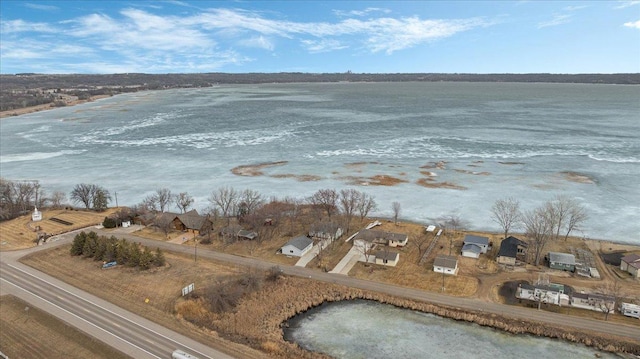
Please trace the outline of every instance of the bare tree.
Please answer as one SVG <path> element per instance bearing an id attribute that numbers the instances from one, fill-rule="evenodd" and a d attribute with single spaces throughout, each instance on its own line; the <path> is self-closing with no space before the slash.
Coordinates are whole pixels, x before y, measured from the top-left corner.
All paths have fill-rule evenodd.
<path id="1" fill-rule="evenodd" d="M 33 203 L 35 203 L 34 198 L 36 192 L 36 188 L 39 188 L 38 181 L 25 180 L 23 181 L 11 181 L 0 178 L 0 214 L 3 219 L 13 218 L 25 213 L 31 208 Z"/>
<path id="2" fill-rule="evenodd" d="M 258 208 L 264 204 L 264 199 L 262 195 L 257 191 L 249 189 L 245 189 L 239 194 L 238 207 L 238 216 L 243 217 L 250 214 L 254 213 Z"/>
<path id="3" fill-rule="evenodd" d="M 308 198 L 308 202 L 315 207 L 322 209 L 327 215 L 330 218 L 333 213 L 337 211 L 337 203 L 339 195 L 337 191 L 333 189 L 321 189 L 314 193 L 312 196 Z"/>
<path id="4" fill-rule="evenodd" d="M 150 195 L 146 196 L 140 204 L 140 208 L 146 211 L 153 212 L 158 212 L 159 208 L 157 198 L 153 193 L 152 195 Z"/>
<path id="5" fill-rule="evenodd" d="M 165 236 L 165 238 L 168 237 L 169 232 L 173 229 L 173 224 L 172 220 L 169 216 L 165 215 L 159 215 L 154 219 L 154 224 L 158 229 L 162 231 Z"/>
<path id="6" fill-rule="evenodd" d="M 76 184 L 70 194 L 70 199 L 76 203 L 80 203 L 84 205 L 86 209 L 90 209 L 93 201 L 93 194 L 95 191 L 94 189 L 95 185 L 91 184 L 81 184 Z"/>
<path id="7" fill-rule="evenodd" d="M 161 189 L 157 189 L 155 194 L 154 195 L 159 208 L 160 212 L 164 212 L 169 209 L 169 207 L 173 200 L 173 197 L 171 191 L 167 188 L 159 188 Z"/>
<path id="8" fill-rule="evenodd" d="M 510 230 L 515 227 L 520 223 L 521 219 L 520 205 L 519 201 L 511 197 L 507 197 L 509 198 L 497 200 L 491 208 L 493 221 L 500 225 L 504 231 L 504 238 L 507 238 Z"/>
<path id="9" fill-rule="evenodd" d="M 377 204 L 375 201 L 374 197 L 368 194 L 364 193 L 362 193 L 362 197 L 358 205 L 357 209 L 361 220 L 363 220 L 367 217 L 370 212 L 375 210 L 377 208 Z"/>
<path id="10" fill-rule="evenodd" d="M 62 203 L 67 200 L 66 199 L 66 195 L 64 192 L 60 191 L 54 191 L 50 198 L 51 204 L 53 208 L 57 209 L 62 207 Z"/>
<path id="11" fill-rule="evenodd" d="M 401 209 L 401 205 L 399 202 L 395 201 L 392 203 L 392 207 L 394 222 L 394 224 L 397 225 L 399 214 L 400 216 Z"/>
<path id="12" fill-rule="evenodd" d="M 607 321 L 609 314 L 614 312 L 617 304 L 618 304 L 624 295 L 622 290 L 622 286 L 619 281 L 613 279 L 598 287 L 597 290 L 598 293 L 601 297 L 597 299 L 596 304 L 598 309 L 603 312 L 605 316 L 604 320 Z"/>
<path id="13" fill-rule="evenodd" d="M 546 245 L 553 236 L 553 221 L 550 215 L 547 211 L 548 206 L 544 206 L 525 212 L 522 218 L 525 230 L 525 235 L 530 239 L 530 243 L 534 250 L 534 259 L 535 265 L 539 265 L 540 259 Z"/>
<path id="14" fill-rule="evenodd" d="M 350 224 L 353 217 L 363 196 L 362 193 L 354 189 L 344 189 L 340 191 L 340 197 L 339 201 L 340 203 L 340 207 L 345 217 L 346 221 L 346 232 L 348 233 L 350 229 Z"/>
<path id="15" fill-rule="evenodd" d="M 110 193 L 105 189 L 101 187 L 96 186 L 92 195 L 93 209 L 97 211 L 103 211 L 108 208 L 108 204 L 111 200 Z"/>
<path id="16" fill-rule="evenodd" d="M 190 206 L 194 203 L 194 200 L 192 196 L 191 196 L 186 192 L 181 192 L 175 197 L 176 206 L 180 209 L 181 213 L 185 213 Z"/>
<path id="17" fill-rule="evenodd" d="M 580 225 L 588 219 L 588 215 L 587 215 L 585 207 L 581 205 L 575 205 L 577 206 L 572 206 L 569 210 L 565 228 L 566 232 L 564 238 L 565 242 L 568 237 L 573 230 L 578 229 Z"/>
<path id="18" fill-rule="evenodd" d="M 212 193 L 209 198 L 209 202 L 215 207 L 219 208 L 221 213 L 223 217 L 227 219 L 227 226 L 230 220 L 229 216 L 233 213 L 237 205 L 239 194 L 236 190 L 231 187 L 222 187 Z"/>

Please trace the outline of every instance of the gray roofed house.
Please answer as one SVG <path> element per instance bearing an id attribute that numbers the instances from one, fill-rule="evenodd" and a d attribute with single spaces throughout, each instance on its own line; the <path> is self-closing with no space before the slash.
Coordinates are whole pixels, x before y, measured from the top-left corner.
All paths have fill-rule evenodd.
<path id="1" fill-rule="evenodd" d="M 576 262 L 573 254 L 554 252 L 549 252 L 548 255 L 549 266 L 551 269 L 555 269 L 569 271 L 575 271 Z"/>
<path id="2" fill-rule="evenodd" d="M 319 222 L 311 225 L 309 232 L 309 237 L 314 237 L 320 239 L 326 239 L 332 241 L 338 238 L 343 235 L 343 230 L 341 226 L 334 222 Z"/>
<path id="3" fill-rule="evenodd" d="M 465 235 L 464 241 L 462 242 L 466 245 L 467 244 L 472 244 L 476 245 L 480 247 L 482 251 L 482 253 L 486 253 L 488 249 L 489 245 L 489 238 L 487 237 L 471 235 Z"/>
<path id="4" fill-rule="evenodd" d="M 313 246 L 313 240 L 306 236 L 298 236 L 288 241 L 285 245 L 281 247 L 281 253 L 290 256 L 296 256 L 301 257 L 310 250 Z"/>
<path id="5" fill-rule="evenodd" d="M 458 262 L 455 256 L 442 255 L 438 255 L 434 261 L 433 268 L 434 272 L 455 275 L 458 270 Z"/>
<path id="6" fill-rule="evenodd" d="M 478 245 L 471 243 L 467 243 L 469 244 L 464 244 L 461 250 L 461 255 L 465 257 L 475 258 L 479 258 L 479 257 L 482 252 L 482 248 Z"/>

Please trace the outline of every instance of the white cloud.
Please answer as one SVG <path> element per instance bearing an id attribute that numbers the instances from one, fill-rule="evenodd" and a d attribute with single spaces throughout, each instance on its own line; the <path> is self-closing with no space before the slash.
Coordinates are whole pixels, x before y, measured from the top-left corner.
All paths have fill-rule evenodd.
<path id="1" fill-rule="evenodd" d="M 348 48 L 348 46 L 341 43 L 340 41 L 328 39 L 322 40 L 302 40 L 301 42 L 310 53 L 320 53 L 333 51 Z"/>
<path id="2" fill-rule="evenodd" d="M 2 34 L 6 34 L 22 32 L 53 32 L 57 31 L 56 28 L 46 23 L 40 23 L 28 22 L 18 19 L 20 20 L 9 20 L 0 22 L 0 31 Z"/>
<path id="3" fill-rule="evenodd" d="M 365 16 L 371 13 L 378 12 L 387 14 L 392 12 L 391 11 L 391 10 L 383 8 L 380 8 L 370 7 L 363 10 L 353 10 L 349 11 L 335 10 L 333 11 L 335 15 L 341 17 L 360 16 Z"/>
<path id="4" fill-rule="evenodd" d="M 632 6 L 636 5 L 640 5 L 640 1 L 636 0 L 632 0 L 634 1 L 619 1 L 617 6 L 614 7 L 614 9 L 623 9 Z"/>
<path id="5" fill-rule="evenodd" d="M 627 27 L 633 28 L 640 29 L 640 20 L 634 22 L 630 22 L 624 23 L 624 26 Z"/>
<path id="6" fill-rule="evenodd" d="M 56 11 L 60 9 L 57 6 L 40 4 L 34 3 L 24 3 L 24 6 L 31 9 L 47 11 Z"/>
<path id="7" fill-rule="evenodd" d="M 537 27 L 540 29 L 541 28 L 542 28 L 561 25 L 570 22 L 572 16 L 567 14 L 555 14 L 553 18 L 551 20 L 543 22 L 538 23 Z"/>
<path id="8" fill-rule="evenodd" d="M 255 36 L 250 38 L 241 40 L 239 44 L 246 47 L 259 48 L 271 51 L 273 51 L 275 46 L 271 40 L 264 36 Z"/>

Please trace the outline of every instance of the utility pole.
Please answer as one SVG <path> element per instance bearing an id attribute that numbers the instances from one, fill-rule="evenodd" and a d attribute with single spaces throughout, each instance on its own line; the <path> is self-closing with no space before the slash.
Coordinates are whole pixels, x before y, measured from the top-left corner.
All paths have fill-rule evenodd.
<path id="1" fill-rule="evenodd" d="M 116 203 L 116 207 L 119 207 L 118 204 L 117 192 L 114 192 L 115 199 Z"/>

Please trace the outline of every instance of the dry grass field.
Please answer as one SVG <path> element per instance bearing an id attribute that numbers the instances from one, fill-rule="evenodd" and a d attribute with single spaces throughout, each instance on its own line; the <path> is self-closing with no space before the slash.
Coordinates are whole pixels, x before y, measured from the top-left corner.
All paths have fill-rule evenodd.
<path id="1" fill-rule="evenodd" d="M 105 217 L 119 209 L 112 208 L 101 213 L 81 210 L 46 210 L 42 211 L 42 220 L 37 222 L 32 222 L 30 214 L 8 221 L 0 222 L 0 249 L 1 251 L 22 249 L 32 247 L 37 245 L 38 232 L 42 232 L 50 235 L 55 235 L 102 223 Z M 66 225 L 52 220 L 53 217 L 72 224 Z"/>
<path id="2" fill-rule="evenodd" d="M 109 359 L 123 359 L 130 358 L 107 345 L 83 333 L 50 315 L 36 308 L 31 307 L 25 302 L 13 296 L 6 295 L 0 297 L 0 341 L 3 353 L 10 358 L 51 359 L 82 358 Z"/>

